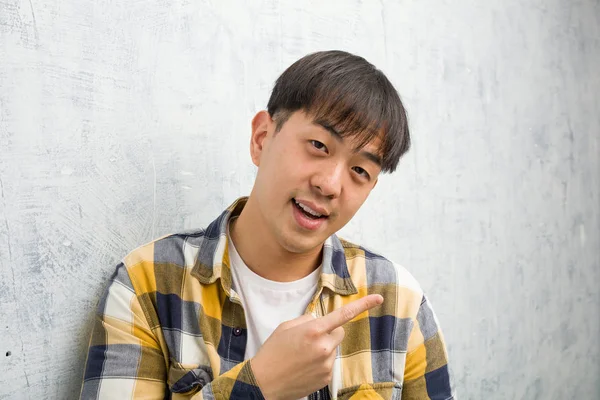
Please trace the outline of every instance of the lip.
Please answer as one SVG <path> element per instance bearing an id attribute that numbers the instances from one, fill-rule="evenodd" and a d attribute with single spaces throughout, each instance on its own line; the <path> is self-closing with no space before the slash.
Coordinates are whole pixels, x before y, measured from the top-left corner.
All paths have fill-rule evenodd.
<path id="1" fill-rule="evenodd" d="M 300 199 L 295 198 L 294 200 L 299 203 L 301 203 L 307 206 L 318 213 L 325 217 L 327 217 L 331 214 L 326 209 L 315 204 L 309 201 L 307 201 Z"/>
<path id="2" fill-rule="evenodd" d="M 302 228 L 309 231 L 316 231 L 327 221 L 327 217 L 323 217 L 314 219 L 308 217 L 301 211 L 298 208 L 294 203 L 293 200 L 290 200 L 290 205 L 292 208 L 292 213 L 295 220 L 298 225 Z M 309 205 L 305 203 L 307 206 Z"/>

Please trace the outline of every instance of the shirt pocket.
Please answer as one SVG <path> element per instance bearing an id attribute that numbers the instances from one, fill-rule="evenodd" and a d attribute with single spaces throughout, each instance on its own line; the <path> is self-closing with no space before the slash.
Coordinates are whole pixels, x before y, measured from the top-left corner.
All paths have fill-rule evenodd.
<path id="1" fill-rule="evenodd" d="M 378 382 L 376 383 L 367 383 L 345 388 L 338 390 L 337 396 L 337 400 L 347 400 L 351 399 L 356 400 L 360 399 L 363 400 L 401 400 L 402 385 L 397 382 Z"/>

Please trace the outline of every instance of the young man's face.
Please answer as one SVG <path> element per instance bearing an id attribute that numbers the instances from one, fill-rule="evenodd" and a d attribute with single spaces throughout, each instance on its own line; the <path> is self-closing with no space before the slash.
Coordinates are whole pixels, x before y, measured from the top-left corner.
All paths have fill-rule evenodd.
<path id="1" fill-rule="evenodd" d="M 276 124 L 264 110 L 254 118 L 251 150 L 253 161 L 259 168 L 252 195 L 255 199 L 261 219 L 266 225 L 268 234 L 286 250 L 295 253 L 302 253 L 317 249 L 326 239 L 344 226 L 356 213 L 374 187 L 381 169 L 377 159 L 379 139 L 374 140 L 363 148 L 357 150 L 348 139 L 343 139 L 333 131 L 316 123 L 302 111 L 294 112 L 284 124 L 279 132 L 275 133 Z"/>

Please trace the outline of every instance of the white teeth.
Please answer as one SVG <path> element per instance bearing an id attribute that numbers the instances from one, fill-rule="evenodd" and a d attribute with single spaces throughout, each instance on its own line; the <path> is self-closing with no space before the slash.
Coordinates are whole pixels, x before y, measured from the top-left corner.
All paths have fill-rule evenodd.
<path id="1" fill-rule="evenodd" d="M 313 210 L 309 207 L 305 205 L 294 200 L 296 204 L 306 212 L 316 217 L 320 217 L 323 215 Z"/>

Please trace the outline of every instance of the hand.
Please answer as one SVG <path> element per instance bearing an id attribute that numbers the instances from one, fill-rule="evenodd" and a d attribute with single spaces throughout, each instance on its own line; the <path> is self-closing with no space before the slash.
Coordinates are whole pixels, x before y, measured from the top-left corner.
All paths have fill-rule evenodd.
<path id="1" fill-rule="evenodd" d="M 383 302 L 383 297 L 379 295 L 368 295 L 344 306 L 323 317 L 316 318 L 308 314 L 280 324 L 265 342 L 251 361 L 251 368 L 264 396 L 268 400 L 298 399 L 308 395 L 328 385 L 332 378 L 332 370 L 336 355 L 336 349 L 343 339 L 345 334 L 342 325 L 350 321 L 360 314 L 377 306 Z"/>

